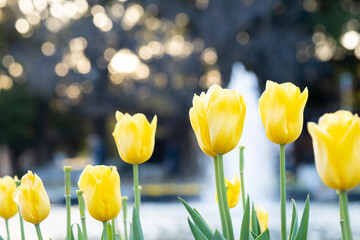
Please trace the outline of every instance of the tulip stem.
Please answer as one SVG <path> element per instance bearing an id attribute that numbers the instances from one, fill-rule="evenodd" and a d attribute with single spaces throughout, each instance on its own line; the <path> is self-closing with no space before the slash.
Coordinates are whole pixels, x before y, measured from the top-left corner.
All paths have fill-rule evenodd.
<path id="1" fill-rule="evenodd" d="M 6 228 L 7 234 L 7 239 L 10 240 L 9 228 L 8 224 L 9 226 L 8 222 L 8 219 L 5 219 Z"/>
<path id="2" fill-rule="evenodd" d="M 112 219 L 111 222 L 111 226 L 112 236 L 112 240 L 116 240 L 115 227 L 115 219 Z"/>
<path id="3" fill-rule="evenodd" d="M 128 199 L 125 195 L 122 199 L 123 213 L 123 220 L 124 228 L 125 240 L 128 240 L 127 225 L 127 201 Z"/>
<path id="4" fill-rule="evenodd" d="M 21 240 L 25 240 L 24 226 L 23 219 L 21 215 L 19 206 L 18 205 L 19 218 L 20 224 L 21 236 Z M 21 181 L 17 179 L 16 181 L 15 179 L 16 187 L 19 187 L 21 185 Z"/>
<path id="5" fill-rule="evenodd" d="M 241 191 L 242 197 L 243 211 L 245 211 L 245 191 L 244 174 L 244 151 L 245 147 L 244 146 L 240 146 L 240 177 L 240 181 Z"/>
<path id="6" fill-rule="evenodd" d="M 218 202 L 220 214 L 221 219 L 222 229 L 224 236 L 227 240 L 234 240 L 234 236 L 232 222 L 229 209 L 225 184 L 224 172 L 223 163 L 223 155 L 218 153 L 217 157 L 214 157 L 215 172 L 216 182 L 216 187 L 218 198 Z"/>
<path id="7" fill-rule="evenodd" d="M 78 202 L 80 214 L 81 221 L 82 227 L 82 232 L 85 240 L 88 240 L 87 231 L 86 222 L 85 211 L 84 204 L 83 191 L 81 190 L 77 190 L 76 192 L 78 196 Z"/>
<path id="8" fill-rule="evenodd" d="M 281 240 L 286 240 L 286 193 L 286 181 L 285 162 L 285 146 L 286 145 L 282 144 L 280 146 L 280 192 L 281 212 Z"/>
<path id="9" fill-rule="evenodd" d="M 348 209 L 348 195 L 347 191 L 339 191 L 339 195 L 340 215 L 340 221 L 343 239 L 344 240 L 352 240 L 352 234 L 350 224 Z"/>
<path id="10" fill-rule="evenodd" d="M 65 175 L 65 197 L 66 201 L 67 217 L 67 235 L 66 239 L 69 240 L 71 240 L 71 177 L 70 173 L 72 169 L 70 166 L 66 166 L 64 167 Z"/>
<path id="11" fill-rule="evenodd" d="M 140 192 L 139 185 L 138 168 L 138 164 L 133 164 L 133 170 L 134 186 L 134 193 L 135 205 L 140 215 Z"/>
<path id="12" fill-rule="evenodd" d="M 103 224 L 103 240 L 110 240 L 108 239 L 108 235 L 107 232 L 108 234 L 107 229 L 107 221 L 104 221 Z"/>
<path id="13" fill-rule="evenodd" d="M 41 234 L 40 224 L 34 224 L 35 226 L 38 238 L 38 240 L 43 240 L 42 233 Z"/>

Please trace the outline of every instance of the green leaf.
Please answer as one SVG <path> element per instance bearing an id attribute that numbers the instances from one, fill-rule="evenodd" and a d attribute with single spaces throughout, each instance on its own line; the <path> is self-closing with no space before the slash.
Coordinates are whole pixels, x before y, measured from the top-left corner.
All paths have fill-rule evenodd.
<path id="1" fill-rule="evenodd" d="M 189 218 L 188 216 L 187 220 L 193 235 L 195 239 L 196 240 L 208 240 L 208 239 L 200 230 Z"/>
<path id="2" fill-rule="evenodd" d="M 74 224 L 72 224 L 71 227 L 71 240 L 75 240 L 75 238 L 73 232 L 73 228 Z"/>
<path id="3" fill-rule="evenodd" d="M 179 197 L 179 199 L 183 204 L 186 209 L 190 215 L 190 216 L 194 223 L 197 227 L 207 238 L 207 239 L 211 239 L 214 234 L 210 227 L 209 226 L 202 217 L 195 209 L 191 208 L 189 204 L 185 202 L 182 198 Z"/>
<path id="4" fill-rule="evenodd" d="M 144 239 L 143 235 L 140 221 L 137 209 L 134 206 L 133 211 L 132 227 L 133 229 L 133 240 L 142 240 Z"/>
<path id="5" fill-rule="evenodd" d="M 216 229 L 216 230 L 212 238 L 210 239 L 213 240 L 226 240 L 224 236 Z"/>
<path id="6" fill-rule="evenodd" d="M 128 224 L 130 225 L 130 234 L 129 238 L 130 240 L 134 240 L 133 228 L 132 223 Z"/>
<path id="7" fill-rule="evenodd" d="M 84 236 L 83 235 L 82 231 L 79 225 L 79 224 L 76 223 L 78 235 L 78 240 L 85 240 Z"/>
<path id="8" fill-rule="evenodd" d="M 3 236 L 0 236 L 0 240 L 5 240 L 1 237 Z"/>
<path id="9" fill-rule="evenodd" d="M 254 206 L 254 204 L 252 204 L 252 208 L 251 217 L 250 222 L 251 220 L 251 230 L 256 236 L 256 237 L 254 236 L 255 239 L 259 234 L 260 236 L 261 231 L 259 222 L 257 216 Z"/>
<path id="10" fill-rule="evenodd" d="M 259 236 L 250 230 L 251 236 L 255 239 Z"/>
<path id="11" fill-rule="evenodd" d="M 295 237 L 297 233 L 298 229 L 298 216 L 295 202 L 292 198 L 292 205 L 293 203 L 292 212 L 292 218 L 290 228 L 289 240 L 295 240 Z"/>
<path id="12" fill-rule="evenodd" d="M 302 217 L 297 234 L 295 240 L 306 240 L 307 238 L 308 227 L 309 219 L 309 204 L 310 198 L 308 194 L 306 201 L 303 212 Z"/>
<path id="13" fill-rule="evenodd" d="M 256 240 L 270 240 L 270 234 L 269 229 L 267 229 L 257 237 Z"/>
<path id="14" fill-rule="evenodd" d="M 248 194 L 246 203 L 245 208 L 245 210 L 243 216 L 241 227 L 240 238 L 242 240 L 249 240 L 251 236 L 252 239 L 252 237 L 250 233 L 250 203 L 249 196 Z"/>
<path id="15" fill-rule="evenodd" d="M 107 231 L 108 235 L 107 235 L 109 240 L 113 240 L 112 231 L 112 227 L 110 221 L 109 221 L 107 225 Z"/>

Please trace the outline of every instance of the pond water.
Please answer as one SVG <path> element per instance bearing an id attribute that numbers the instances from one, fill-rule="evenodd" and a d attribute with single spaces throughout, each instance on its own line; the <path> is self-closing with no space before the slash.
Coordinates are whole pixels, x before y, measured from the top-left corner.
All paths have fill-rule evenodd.
<path id="1" fill-rule="evenodd" d="M 193 239 L 187 223 L 187 213 L 181 204 L 177 202 L 167 203 L 154 203 L 146 202 L 141 204 L 141 218 L 144 235 L 146 240 L 178 240 Z M 310 212 L 309 240 L 341 240 L 341 234 L 340 225 L 338 220 L 339 216 L 337 203 L 330 203 L 312 202 Z M 41 224 L 44 239 L 50 239 L 57 240 L 64 239 L 66 234 L 66 211 L 64 206 L 60 205 L 56 205 L 52 207 L 49 217 Z M 191 206 L 196 207 L 213 229 L 220 227 L 220 223 L 216 202 L 206 203 L 199 201 L 190 202 Z M 280 220 L 279 208 L 279 204 L 275 202 L 269 202 L 264 205 L 269 214 L 269 228 L 271 233 L 272 239 L 279 239 Z M 350 203 L 349 209 L 354 239 L 360 239 L 360 204 L 356 203 Z M 100 239 L 102 224 L 96 221 L 87 214 L 87 222 L 89 239 Z M 239 229 L 242 213 L 241 205 L 239 205 L 231 210 L 235 232 L 235 236 L 239 236 Z M 15 240 L 20 238 L 18 219 L 17 215 L 10 220 L 11 239 Z M 30 223 L 25 223 L 25 227 L 26 235 L 28 240 L 37 239 L 34 227 Z M 72 222 L 80 223 L 78 209 L 75 205 L 72 209 Z M 289 201 L 287 208 L 288 222 L 290 222 L 290 214 L 291 206 Z M 5 234 L 5 223 L 0 228 L 0 233 L 4 238 Z M 119 217 L 119 222 L 120 230 L 123 231 L 122 224 L 122 212 Z M 302 211 L 303 204 L 298 201 L 297 205 L 299 210 Z M 131 216 L 131 210 L 129 210 L 129 216 Z"/>

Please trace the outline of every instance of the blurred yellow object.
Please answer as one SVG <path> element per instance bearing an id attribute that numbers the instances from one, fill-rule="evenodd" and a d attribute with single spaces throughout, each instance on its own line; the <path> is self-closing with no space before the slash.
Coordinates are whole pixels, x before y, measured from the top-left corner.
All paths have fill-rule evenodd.
<path id="1" fill-rule="evenodd" d="M 225 182 L 227 197 L 228 204 L 229 208 L 233 208 L 238 204 L 240 196 L 240 182 L 238 174 L 235 174 L 231 183 L 225 177 Z M 216 196 L 216 201 L 218 202 L 217 194 L 216 192 L 215 198 Z"/>
<path id="2" fill-rule="evenodd" d="M 242 134 L 246 109 L 246 105 L 244 100 L 240 94 L 235 90 L 222 89 L 220 86 L 215 84 L 209 88 L 206 94 L 203 91 L 200 96 L 195 95 L 193 98 L 193 107 L 189 110 L 190 121 L 199 145 L 203 152 L 210 156 L 216 157 L 217 153 L 224 154 L 235 148 L 239 141 Z"/>
<path id="3" fill-rule="evenodd" d="M 37 174 L 34 175 L 31 171 L 27 171 L 29 172 L 23 176 L 21 180 L 21 184 L 16 190 L 14 194 L 14 201 L 18 203 L 20 210 L 21 215 L 25 221 L 30 222 L 28 223 L 38 224 L 44 220 L 48 216 L 50 212 L 50 202 L 42 181 Z"/>
<path id="4" fill-rule="evenodd" d="M 122 200 L 120 190 L 120 177 L 115 166 L 110 167 L 101 165 L 99 166 L 94 166 L 88 165 L 83 171 L 79 179 L 78 184 L 80 190 L 83 190 L 83 194 L 85 205 L 88 211 L 92 217 L 99 221 L 104 222 L 115 218 L 119 214 L 121 207 Z"/>
<path id="5" fill-rule="evenodd" d="M 354 187 L 360 183 L 360 120 L 357 114 L 353 115 L 351 112 L 342 110 L 334 113 L 324 114 L 319 120 L 319 124 L 318 125 L 312 122 L 308 123 L 308 130 L 312 138 L 314 151 L 316 168 L 321 179 L 327 186 L 336 190 L 348 190 Z"/>
<path id="6" fill-rule="evenodd" d="M 0 178 L 0 217 L 4 218 L 5 219 L 9 219 L 15 215 L 18 211 L 18 209 L 17 205 L 14 201 L 13 199 L 13 195 L 16 190 L 16 184 L 13 178 L 9 176 L 5 176 L 2 178 Z"/>
<path id="7" fill-rule="evenodd" d="M 150 158 L 152 154 L 154 149 L 155 139 L 155 135 L 157 124 L 157 116 L 155 115 L 151 123 L 149 123 L 144 115 L 139 113 L 132 116 L 126 113 L 125 115 L 117 110 L 116 114 L 116 118 L 117 122 L 114 129 L 113 136 L 115 140 L 117 148 L 122 160 L 130 164 L 140 164 L 146 162 Z"/>
<path id="8" fill-rule="evenodd" d="M 257 216 L 260 227 L 261 233 L 265 231 L 268 227 L 268 214 L 264 208 L 263 206 L 255 206 L 254 208 Z M 250 221 L 250 230 L 251 228 L 251 220 Z M 251 219 L 251 215 L 250 218 Z"/>
<path id="9" fill-rule="evenodd" d="M 268 80 L 266 84 L 266 88 L 259 100 L 259 109 L 261 118 L 266 131 L 266 136 L 273 142 L 281 145 L 290 143 L 296 140 L 300 136 L 303 126 L 303 113 L 308 97 L 308 92 L 307 88 L 301 93 L 299 88 L 291 83 L 287 83 L 279 84 Z"/>

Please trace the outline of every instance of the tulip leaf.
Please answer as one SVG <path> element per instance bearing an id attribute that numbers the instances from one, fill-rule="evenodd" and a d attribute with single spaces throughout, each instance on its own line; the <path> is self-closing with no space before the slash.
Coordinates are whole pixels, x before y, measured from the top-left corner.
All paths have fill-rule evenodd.
<path id="1" fill-rule="evenodd" d="M 250 232 L 251 236 L 255 239 L 259 236 L 250 230 Z"/>
<path id="2" fill-rule="evenodd" d="M 258 219 L 257 214 L 254 207 L 254 204 L 252 204 L 251 219 L 250 218 L 251 224 L 251 230 L 256 236 L 257 237 L 261 232 L 260 225 Z"/>
<path id="3" fill-rule="evenodd" d="M 251 234 L 250 233 L 250 201 L 249 196 L 248 194 L 247 199 L 245 206 L 245 210 L 243 216 L 242 222 L 241 224 L 240 239 L 243 240 L 248 240 L 252 238 Z"/>
<path id="4" fill-rule="evenodd" d="M 130 240 L 134 240 L 133 234 L 133 230 L 132 223 L 128 224 L 130 225 L 130 234 L 129 238 Z"/>
<path id="5" fill-rule="evenodd" d="M 0 240 L 5 240 L 1 237 L 3 236 L 0 236 Z"/>
<path id="6" fill-rule="evenodd" d="M 255 240 L 270 240 L 270 234 L 269 229 L 266 229 L 265 231 L 258 236 Z"/>
<path id="7" fill-rule="evenodd" d="M 308 229 L 309 217 L 309 204 L 310 198 L 308 194 L 306 201 L 303 212 L 301 221 L 299 227 L 298 232 L 297 232 L 295 240 L 306 240 L 307 238 Z"/>
<path id="8" fill-rule="evenodd" d="M 132 229 L 133 227 L 133 240 L 142 240 L 144 239 L 143 235 L 140 221 L 138 212 L 135 206 L 133 209 Z"/>
<path id="9" fill-rule="evenodd" d="M 187 219 L 192 233 L 195 239 L 196 240 L 209 240 L 200 230 L 189 218 L 189 216 Z"/>
<path id="10" fill-rule="evenodd" d="M 75 223 L 71 225 L 71 235 L 73 240 L 75 240 L 73 230 L 73 229 L 76 224 L 78 236 L 78 240 L 83 240 L 85 239 L 83 235 L 82 231 L 79 225 L 80 224 Z"/>
<path id="11" fill-rule="evenodd" d="M 210 227 L 209 226 L 202 217 L 195 209 L 191 208 L 189 204 L 185 202 L 182 198 L 179 197 L 179 199 L 183 204 L 186 209 L 190 215 L 190 216 L 194 223 L 197 227 L 207 238 L 207 239 L 211 239 L 214 234 Z"/>
<path id="12" fill-rule="evenodd" d="M 212 238 L 210 239 L 213 240 L 226 240 L 224 236 L 216 229 L 216 230 Z"/>
<path id="13" fill-rule="evenodd" d="M 289 240 L 295 240 L 295 237 L 297 233 L 298 229 L 298 216 L 295 202 L 292 198 L 292 205 L 293 203 L 292 212 L 292 218 L 290 228 Z"/>
<path id="14" fill-rule="evenodd" d="M 74 224 L 72 224 L 71 227 L 71 237 L 70 235 L 71 239 L 71 240 L 75 240 L 74 233 L 73 232 L 73 228 Z M 66 240 L 67 240 L 67 239 L 66 238 Z"/>

